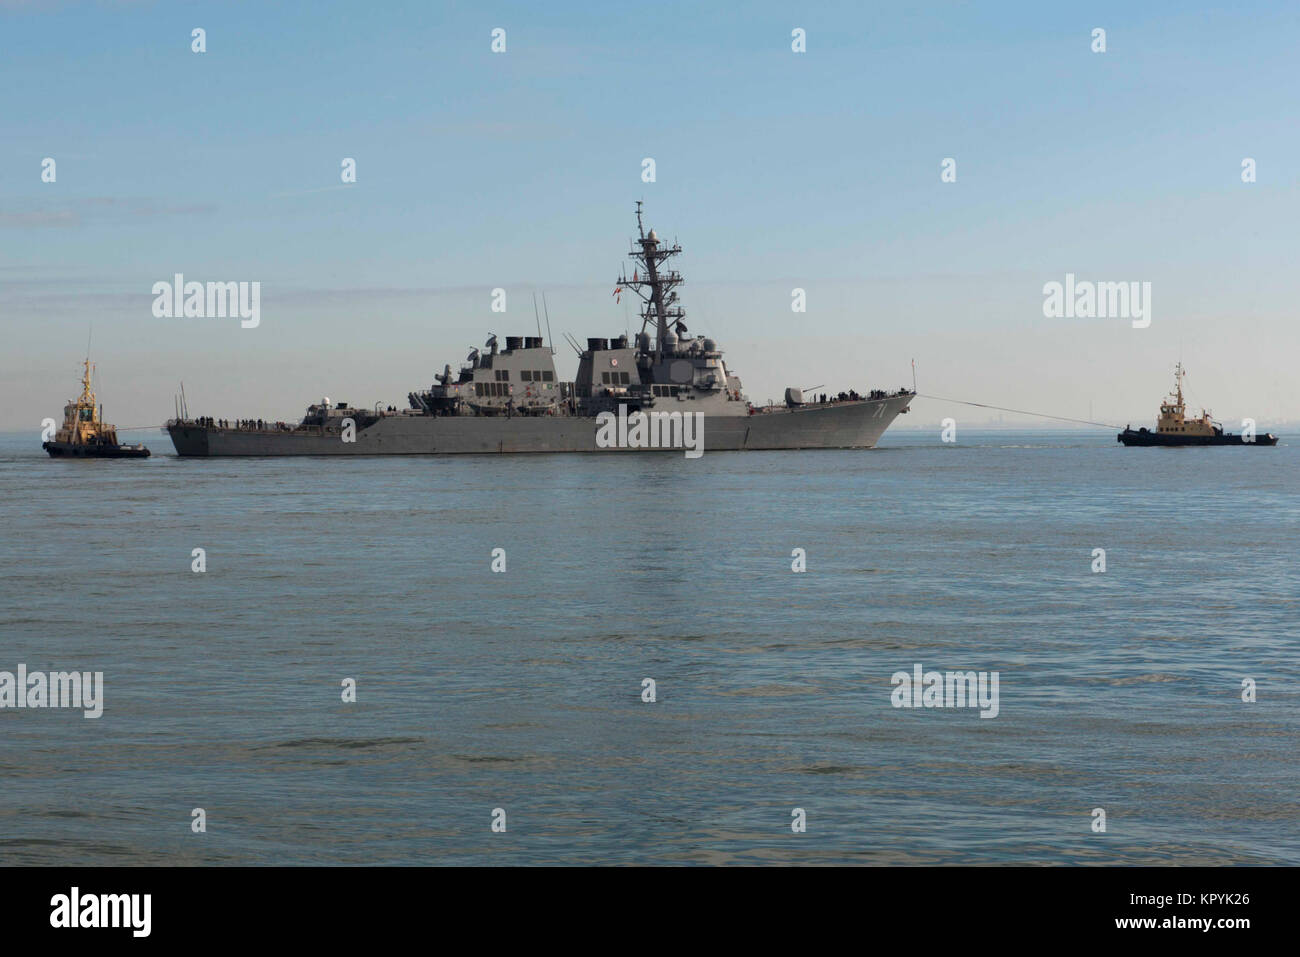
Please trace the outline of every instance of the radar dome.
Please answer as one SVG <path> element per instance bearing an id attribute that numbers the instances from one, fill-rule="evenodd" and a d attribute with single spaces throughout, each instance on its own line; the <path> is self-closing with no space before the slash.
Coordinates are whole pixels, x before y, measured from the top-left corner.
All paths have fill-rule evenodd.
<path id="1" fill-rule="evenodd" d="M 656 231 L 652 228 L 647 238 L 652 242 L 658 242 Z"/>

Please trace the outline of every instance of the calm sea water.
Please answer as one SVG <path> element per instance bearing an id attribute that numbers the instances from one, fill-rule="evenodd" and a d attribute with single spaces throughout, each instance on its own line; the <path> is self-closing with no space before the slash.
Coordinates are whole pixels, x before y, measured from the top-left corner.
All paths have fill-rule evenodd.
<path id="1" fill-rule="evenodd" d="M 1293 438 L 1274 449 L 1124 450 L 1110 433 L 962 433 L 958 444 L 896 430 L 873 452 L 616 455 L 295 460 L 177 460 L 165 436 L 150 433 L 148 462 L 51 462 L 33 436 L 0 436 L 0 669 L 103 671 L 104 717 L 59 710 L 0 710 L 0 864 L 1103 863 L 1300 863 L 1300 668 L 1297 637 L 1300 456 Z M 927 669 L 1000 672 L 1000 714 L 990 721 L 971 709 L 894 709 L 889 677 L 918 663 Z M 191 809 L 206 809 L 207 833 L 191 833 Z M 807 550 L 807 572 L 791 573 L 792 548 Z M 490 571 L 492 548 L 506 549 L 506 573 Z M 1092 833 L 1092 808 L 1107 811 L 1107 833 Z M 1258 701 L 1242 702 L 1242 678 L 1258 681 Z M 357 680 L 356 704 L 341 701 L 342 679 Z M 807 833 L 791 833 L 794 807 L 806 810 Z M 193 548 L 206 549 L 207 572 L 191 572 Z M 644 677 L 657 682 L 657 703 L 640 700 Z M 1092 573 L 1093 548 L 1106 549 L 1106 573 Z M 492 833 L 493 808 L 506 810 L 507 832 Z"/>

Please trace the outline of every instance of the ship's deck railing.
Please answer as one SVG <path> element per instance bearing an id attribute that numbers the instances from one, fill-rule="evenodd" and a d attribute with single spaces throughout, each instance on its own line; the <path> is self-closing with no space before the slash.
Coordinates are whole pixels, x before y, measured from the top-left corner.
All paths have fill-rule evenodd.
<path id="1" fill-rule="evenodd" d="M 794 408 L 825 407 L 881 400 L 917 394 L 912 390 L 904 387 L 892 392 L 884 390 L 872 390 L 865 394 L 860 394 L 853 390 L 834 394 L 820 393 L 805 397 L 803 402 Z M 769 402 L 766 406 L 750 406 L 752 414 L 789 411 L 791 407 L 784 403 Z M 824 394 L 826 401 L 819 401 Z"/>
<path id="2" fill-rule="evenodd" d="M 298 423 L 274 422 L 263 420 L 230 420 L 205 417 L 178 418 L 166 420 L 163 427 L 188 427 L 214 429 L 236 432 L 272 433 L 298 430 L 305 428 L 315 430 L 320 427 L 314 425 L 304 426 Z"/>

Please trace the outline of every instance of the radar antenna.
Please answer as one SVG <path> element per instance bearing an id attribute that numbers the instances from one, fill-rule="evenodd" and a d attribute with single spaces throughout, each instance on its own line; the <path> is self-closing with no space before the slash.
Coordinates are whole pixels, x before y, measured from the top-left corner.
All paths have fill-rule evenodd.
<path id="1" fill-rule="evenodd" d="M 643 223 L 643 201 L 636 201 L 638 233 L 628 257 L 636 264 L 633 277 L 627 277 L 624 270 L 618 280 L 618 286 L 633 291 L 643 302 L 639 313 L 643 320 L 642 333 L 653 323 L 656 337 L 654 353 L 657 360 L 663 360 L 670 323 L 679 324 L 684 332 L 684 309 L 674 304 L 677 299 L 675 288 L 683 283 L 682 275 L 673 268 L 664 268 L 667 261 L 681 253 L 681 246 L 675 243 L 671 246 L 661 242 L 653 229 L 647 235 Z"/>

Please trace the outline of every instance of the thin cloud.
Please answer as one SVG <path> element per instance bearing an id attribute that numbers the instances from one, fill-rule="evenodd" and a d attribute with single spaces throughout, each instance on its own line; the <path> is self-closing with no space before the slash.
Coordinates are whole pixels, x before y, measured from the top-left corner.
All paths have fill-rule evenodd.
<path id="1" fill-rule="evenodd" d="M 356 188 L 356 184 L 336 184 L 316 188 L 271 194 L 271 198 L 280 198 L 312 194 L 329 191 L 352 189 Z"/>
<path id="2" fill-rule="evenodd" d="M 175 204 L 149 199 L 123 199 L 111 197 L 81 197 L 55 205 L 36 208 L 20 208 L 0 209 L 0 228 L 16 228 L 21 229 L 73 227 L 97 223 L 179 216 L 206 215 L 218 208 L 212 204 Z"/>

